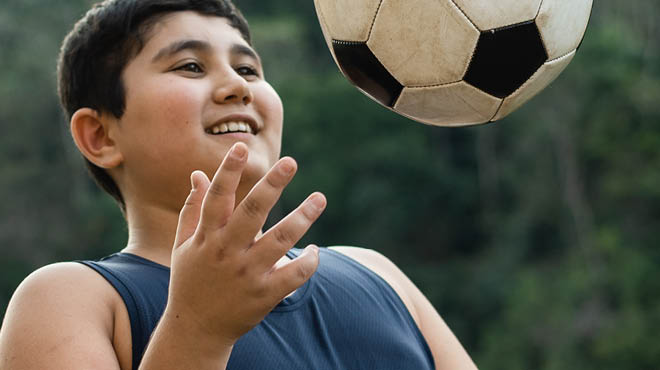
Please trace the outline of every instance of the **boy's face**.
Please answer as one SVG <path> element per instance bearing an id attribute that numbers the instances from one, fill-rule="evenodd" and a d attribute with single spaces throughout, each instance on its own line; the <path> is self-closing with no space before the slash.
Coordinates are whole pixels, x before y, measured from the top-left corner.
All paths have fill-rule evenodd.
<path id="1" fill-rule="evenodd" d="M 259 59 L 236 29 L 230 26 L 225 18 L 205 16 L 192 12 L 178 12 L 167 15 L 154 26 L 149 38 L 140 53 L 126 65 L 122 78 L 126 89 L 126 111 L 117 124 L 117 142 L 124 159 L 117 173 L 122 191 L 131 198 L 179 210 L 190 188 L 189 177 L 192 170 L 201 169 L 211 178 L 225 154 L 238 140 L 246 143 L 250 150 L 249 159 L 239 189 L 244 194 L 279 158 L 281 141 L 283 114 L 281 100 L 273 88 L 264 80 L 262 67 Z M 214 134 L 214 130 L 234 129 L 246 123 L 255 132 Z"/>

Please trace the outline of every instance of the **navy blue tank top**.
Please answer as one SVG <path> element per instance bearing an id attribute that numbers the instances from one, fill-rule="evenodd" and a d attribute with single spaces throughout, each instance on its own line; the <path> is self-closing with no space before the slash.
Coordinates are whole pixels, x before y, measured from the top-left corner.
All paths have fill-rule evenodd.
<path id="1" fill-rule="evenodd" d="M 277 305 L 262 322 L 237 341 L 231 354 L 227 370 L 285 369 L 290 370 L 367 370 L 426 370 L 435 368 L 432 356 L 426 342 L 409 312 L 398 295 L 383 279 L 367 268 L 348 257 L 331 249 L 321 248 L 319 266 L 313 277 L 295 292 Z M 118 253 L 97 261 L 80 261 L 102 275 L 120 294 L 127 308 L 131 324 L 133 369 L 137 369 L 149 340 L 166 306 L 170 272 L 169 268 L 131 254 Z M 293 259 L 302 252 L 294 249 L 286 254 Z"/>

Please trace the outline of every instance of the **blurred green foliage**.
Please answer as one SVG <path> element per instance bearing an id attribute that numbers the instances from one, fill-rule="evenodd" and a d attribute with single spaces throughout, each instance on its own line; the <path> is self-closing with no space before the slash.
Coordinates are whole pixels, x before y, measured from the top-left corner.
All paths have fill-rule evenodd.
<path id="1" fill-rule="evenodd" d="M 301 170 L 272 214 L 271 223 L 287 213 L 313 189 L 325 192 L 330 202 L 327 211 L 301 244 L 312 241 L 325 245 L 350 244 L 376 249 L 391 258 L 420 286 L 482 369 L 654 369 L 660 354 L 660 342 L 654 339 L 660 328 L 660 232 L 660 27 L 656 19 L 660 6 L 655 0 L 597 0 L 585 41 L 573 63 L 557 81 L 519 111 L 497 124 L 449 130 L 421 125 L 384 110 L 358 92 L 337 72 L 323 41 L 311 1 L 238 0 L 238 4 L 251 22 L 255 42 L 266 63 L 267 76 L 283 98 L 286 118 L 282 152 L 299 160 Z M 56 98 L 55 65 L 59 44 L 73 22 L 83 14 L 90 1 L 3 0 L 0 5 L 0 236 L 0 313 L 23 278 L 41 265 L 63 260 L 98 258 L 122 248 L 126 240 L 126 227 L 119 211 L 90 181 L 71 142 Z"/>

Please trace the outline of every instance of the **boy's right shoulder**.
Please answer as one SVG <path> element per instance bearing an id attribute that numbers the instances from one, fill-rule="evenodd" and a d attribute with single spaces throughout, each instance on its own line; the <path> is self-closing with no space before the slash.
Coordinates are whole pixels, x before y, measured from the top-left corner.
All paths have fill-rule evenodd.
<path id="1" fill-rule="evenodd" d="M 116 298 L 119 298 L 118 294 L 113 294 L 114 290 L 110 284 L 99 274 L 90 268 L 80 263 L 74 262 L 61 262 L 42 267 L 28 275 L 16 290 L 10 304 L 15 302 L 16 304 L 29 303 L 39 306 L 39 302 L 51 307 L 55 302 L 67 306 L 75 306 L 82 310 L 93 303 L 109 309 L 116 303 Z"/>
<path id="2" fill-rule="evenodd" d="M 128 316 L 120 296 L 104 278 L 92 269 L 80 263 L 72 262 L 65 262 L 45 266 L 32 273 L 19 285 L 9 303 L 0 334 L 0 362 L 2 369 L 63 368 L 75 369 L 80 368 L 120 369 L 117 357 L 121 357 L 122 348 L 130 349 L 130 330 L 128 334 L 128 344 L 124 339 L 126 335 L 118 335 L 117 331 L 126 325 L 117 326 L 118 322 L 125 322 Z"/>

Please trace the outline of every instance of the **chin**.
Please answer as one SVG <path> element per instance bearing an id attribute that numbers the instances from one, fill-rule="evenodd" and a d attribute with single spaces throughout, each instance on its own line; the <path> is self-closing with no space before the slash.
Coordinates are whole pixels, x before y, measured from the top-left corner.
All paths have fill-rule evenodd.
<path id="1" fill-rule="evenodd" d="M 274 165 L 275 161 L 271 161 L 262 157 L 250 156 L 243 173 L 241 182 L 246 185 L 249 183 L 253 186 L 262 178 L 263 178 L 273 165 Z"/>

